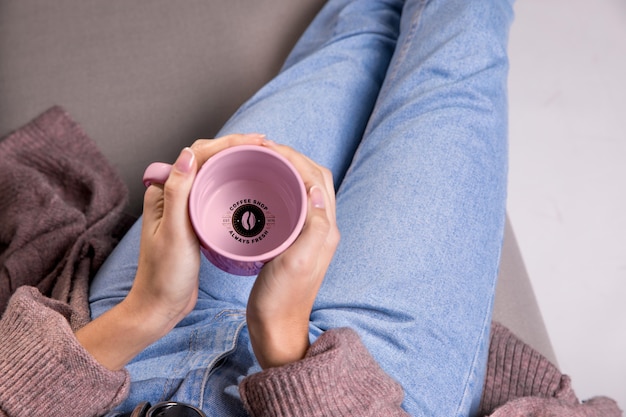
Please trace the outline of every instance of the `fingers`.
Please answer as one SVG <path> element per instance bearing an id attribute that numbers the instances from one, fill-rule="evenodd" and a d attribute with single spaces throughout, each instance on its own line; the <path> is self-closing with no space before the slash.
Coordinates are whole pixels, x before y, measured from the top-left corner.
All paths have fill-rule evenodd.
<path id="1" fill-rule="evenodd" d="M 296 294 L 301 293 L 312 302 L 322 282 L 328 267 L 332 259 L 340 239 L 340 234 L 333 216 L 330 212 L 328 198 L 320 186 L 313 186 L 309 192 L 309 208 L 306 221 L 299 238 L 277 259 L 286 276 L 290 277 L 288 285 L 301 289 L 291 288 Z"/>
<path id="2" fill-rule="evenodd" d="M 291 277 L 286 286 L 295 286 L 289 291 L 312 294 L 314 298 L 318 288 L 307 287 L 308 292 L 297 286 L 320 285 L 339 243 L 340 235 L 336 222 L 336 206 L 333 180 L 331 171 L 317 164 L 304 155 L 287 146 L 276 144 L 270 141 L 265 141 L 263 145 L 271 148 L 289 160 L 299 172 L 308 191 L 308 207 L 306 220 L 303 229 L 298 238 L 287 250 L 272 262 L 279 269 L 283 271 L 285 276 Z M 302 280 L 294 279 L 301 276 Z"/>
<path id="3" fill-rule="evenodd" d="M 198 139 L 191 147 L 197 158 L 198 166 L 201 166 L 211 157 L 222 150 L 226 149 L 233 146 L 244 145 L 262 145 L 265 140 L 265 135 L 256 133 L 252 133 L 248 134 L 234 134 L 228 135 L 215 139 Z"/>
<path id="4" fill-rule="evenodd" d="M 174 164 L 169 177 L 164 186 L 164 201 L 163 224 L 169 229 L 168 232 L 173 233 L 177 231 L 188 229 L 188 200 L 191 189 L 197 170 L 197 164 L 194 152 L 189 148 L 184 148 Z"/>
<path id="5" fill-rule="evenodd" d="M 228 135 L 215 139 L 202 139 L 195 141 L 191 147 L 182 151 L 174 165 L 164 185 L 153 182 L 149 183 L 144 198 L 144 221 L 150 225 L 157 226 L 164 215 L 168 217 L 179 219 L 179 221 L 174 223 L 172 227 L 181 227 L 180 220 L 186 218 L 187 201 L 184 196 L 188 197 L 192 182 L 199 167 L 211 157 L 220 151 L 233 146 L 242 145 L 261 145 L 265 139 L 265 135 L 252 133 L 250 134 L 236 134 Z M 168 209 L 164 211 L 165 201 L 167 201 Z"/>
<path id="6" fill-rule="evenodd" d="M 302 250 L 303 254 L 315 253 L 310 249 L 316 247 L 321 249 L 320 245 L 326 245 L 334 254 L 339 238 L 339 234 L 336 223 L 336 206 L 334 185 L 331 171 L 319 165 L 303 154 L 288 146 L 276 144 L 266 140 L 263 145 L 276 151 L 289 160 L 299 172 L 309 193 L 309 207 L 304 228 L 300 238 L 293 244 L 310 250 Z"/>
<path id="7" fill-rule="evenodd" d="M 321 187 L 328 203 L 327 207 L 332 217 L 335 218 L 335 193 L 332 172 L 326 168 L 317 164 L 309 158 L 289 146 L 276 144 L 266 140 L 263 145 L 276 151 L 289 160 L 299 172 L 304 182 L 305 186 L 308 190 L 315 186 Z"/>
<path id="8" fill-rule="evenodd" d="M 302 256 L 314 261 L 316 265 L 317 272 L 321 279 L 325 273 L 337 247 L 340 239 L 340 234 L 336 222 L 334 211 L 334 203 L 329 195 L 322 187 L 315 185 L 309 189 L 309 208 L 306 221 L 300 237 L 294 244 L 294 252 L 298 251 Z M 315 252 L 318 256 L 310 256 Z"/>
<path id="9" fill-rule="evenodd" d="M 159 227 L 165 227 L 164 233 L 177 235 L 179 231 L 188 231 L 188 198 L 198 166 L 194 152 L 189 148 L 184 148 L 173 165 L 169 176 L 164 185 L 151 185 L 146 191 L 144 199 L 144 226 L 154 234 Z"/>

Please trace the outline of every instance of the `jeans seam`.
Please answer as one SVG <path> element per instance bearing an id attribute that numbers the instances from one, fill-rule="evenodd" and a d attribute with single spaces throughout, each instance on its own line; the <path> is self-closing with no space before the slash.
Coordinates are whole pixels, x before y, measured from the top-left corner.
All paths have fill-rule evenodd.
<path id="1" fill-rule="evenodd" d="M 244 310 L 238 309 L 225 309 L 220 311 L 214 316 L 214 320 L 218 321 L 219 320 L 223 318 L 240 317 L 245 317 L 245 313 Z"/>
<path id="2" fill-rule="evenodd" d="M 235 350 L 240 337 L 240 334 L 243 328 L 246 324 L 246 320 L 242 320 L 235 331 L 234 335 L 233 340 L 228 350 L 221 355 L 217 356 L 206 368 L 203 377 L 198 400 L 198 404 L 199 408 L 204 409 L 205 392 L 206 386 L 210 377 L 216 369 L 215 366 L 218 362 L 225 358 L 229 355 Z M 223 312 L 226 312 L 229 310 L 224 310 Z M 218 316 L 222 313 L 221 311 Z"/>
<path id="3" fill-rule="evenodd" d="M 462 415 L 460 413 L 467 404 L 468 398 L 473 384 L 482 383 L 476 380 L 477 366 L 482 362 L 481 355 L 488 355 L 490 330 L 491 329 L 492 313 L 492 309 L 488 308 L 484 315 L 484 318 L 482 324 L 482 330 L 479 335 L 476 346 L 475 352 L 473 356 L 469 372 L 465 381 L 463 393 L 457 406 L 455 415 Z M 468 413 L 472 413 L 473 398 L 469 405 Z M 482 352 L 482 347 L 486 342 L 486 352 Z M 482 398 L 482 385 L 480 388 Z M 495 283 L 494 286 L 494 291 L 492 297 L 495 293 Z M 471 414 L 467 414 L 471 417 Z"/>
<path id="4" fill-rule="evenodd" d="M 405 39 L 397 56 L 394 60 L 387 77 L 384 85 L 385 91 L 388 87 L 387 86 L 393 84 L 386 80 L 389 80 L 393 81 L 397 74 L 399 69 L 408 53 L 410 46 L 413 42 L 419 26 L 421 22 L 421 18 L 425 6 L 428 0 L 422 0 L 418 6 L 414 17 L 412 18 L 410 27 Z M 381 91 L 379 95 L 385 92 Z"/>

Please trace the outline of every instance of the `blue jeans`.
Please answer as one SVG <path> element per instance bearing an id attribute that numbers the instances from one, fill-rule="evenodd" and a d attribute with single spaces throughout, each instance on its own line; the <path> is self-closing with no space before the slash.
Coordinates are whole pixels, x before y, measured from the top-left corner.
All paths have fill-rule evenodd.
<path id="1" fill-rule="evenodd" d="M 279 75 L 255 95 L 226 124 L 221 133 L 260 132 L 279 143 L 288 144 L 333 171 L 337 190 L 337 217 L 342 240 L 315 303 L 310 322 L 311 341 L 326 330 L 344 325 L 355 329 L 383 369 L 404 386 L 404 409 L 413 416 L 469 416 L 478 404 L 483 383 L 489 327 L 504 226 L 507 160 L 507 38 L 513 16 L 511 0 L 346 1 L 329 1 L 296 46 Z M 128 410 L 142 400 L 157 401 L 168 398 L 191 403 L 213 416 L 245 416 L 236 387 L 242 377 L 260 370 L 252 352 L 245 324 L 245 306 L 254 278 L 229 276 L 203 260 L 200 272 L 200 294 L 196 309 L 167 336 L 150 347 L 127 367 L 132 377 L 131 396 L 119 409 Z M 118 303 L 130 289 L 137 265 L 140 225 L 136 223 L 103 267 L 91 287 L 91 305 L 94 318 Z"/>

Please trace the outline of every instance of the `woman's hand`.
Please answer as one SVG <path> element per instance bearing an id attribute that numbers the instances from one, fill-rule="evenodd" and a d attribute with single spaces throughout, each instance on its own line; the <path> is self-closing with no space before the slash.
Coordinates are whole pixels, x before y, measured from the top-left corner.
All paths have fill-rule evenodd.
<path id="1" fill-rule="evenodd" d="M 339 242 L 340 236 L 336 223 L 334 186 L 330 171 L 318 165 L 303 155 L 288 147 L 265 142 L 265 146 L 270 147 L 291 161 L 303 178 L 308 194 L 308 211 L 304 227 L 298 239 L 283 253 L 264 266 L 255 283 L 249 298 L 247 309 L 247 321 L 253 349 L 258 361 L 263 368 L 276 367 L 302 359 L 309 346 L 309 321 L 314 301 Z"/>
<path id="2" fill-rule="evenodd" d="M 264 139 L 263 135 L 231 135 L 213 140 L 200 140 L 182 151 L 173 166 L 165 185 L 154 184 L 147 188 L 144 199 L 144 208 L 138 268 L 132 288 L 125 299 L 119 304 L 78 331 L 76 335 L 80 343 L 103 365 L 112 370 L 120 369 L 145 348 L 166 334 L 193 309 L 197 300 L 200 257 L 199 244 L 188 217 L 188 203 L 189 193 L 198 168 L 209 158 L 216 153 L 231 146 L 246 144 L 262 144 Z"/>
<path id="3" fill-rule="evenodd" d="M 131 301 L 135 301 L 139 308 L 144 306 L 161 315 L 163 323 L 170 322 L 172 328 L 194 308 L 197 299 L 200 256 L 199 244 L 188 217 L 188 202 L 190 190 L 197 171 L 208 159 L 220 151 L 233 146 L 248 144 L 262 144 L 265 136 L 256 134 L 230 135 L 217 139 L 196 141 L 191 147 L 184 150 L 173 166 L 169 177 L 164 186 L 152 185 L 145 191 L 144 208 L 139 264 L 135 282 L 127 298 Z"/>

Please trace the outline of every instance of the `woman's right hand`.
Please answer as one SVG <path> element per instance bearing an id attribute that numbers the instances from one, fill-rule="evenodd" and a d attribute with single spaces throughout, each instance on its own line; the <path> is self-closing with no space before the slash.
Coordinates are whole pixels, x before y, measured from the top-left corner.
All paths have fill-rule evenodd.
<path id="1" fill-rule="evenodd" d="M 121 369 L 136 355 L 168 332 L 194 308 L 197 299 L 200 258 L 199 244 L 189 220 L 188 211 L 188 198 L 195 175 L 201 164 L 217 152 L 232 146 L 247 144 L 260 145 L 264 140 L 264 135 L 251 134 L 247 135 L 230 135 L 217 139 L 196 141 L 192 147 L 183 150 L 173 165 L 169 176 L 163 185 L 153 184 L 147 188 L 144 198 L 144 208 L 138 267 L 131 290 L 122 302 L 76 332 L 77 340 L 103 365 L 112 370 Z"/>
<path id="2" fill-rule="evenodd" d="M 136 304 L 151 309 L 153 313 L 158 313 L 164 322 L 169 321 L 169 327 L 173 327 L 192 310 L 196 303 L 199 284 L 198 277 L 200 262 L 200 246 L 188 215 L 189 211 L 188 203 L 191 187 L 197 171 L 211 157 L 221 151 L 234 146 L 245 145 L 261 145 L 264 141 L 264 135 L 256 134 L 233 134 L 214 139 L 198 139 L 190 148 L 186 148 L 172 167 L 169 177 L 164 185 L 154 184 L 149 186 L 144 197 L 144 208 L 139 263 L 135 281 L 127 299 L 136 300 Z"/>

